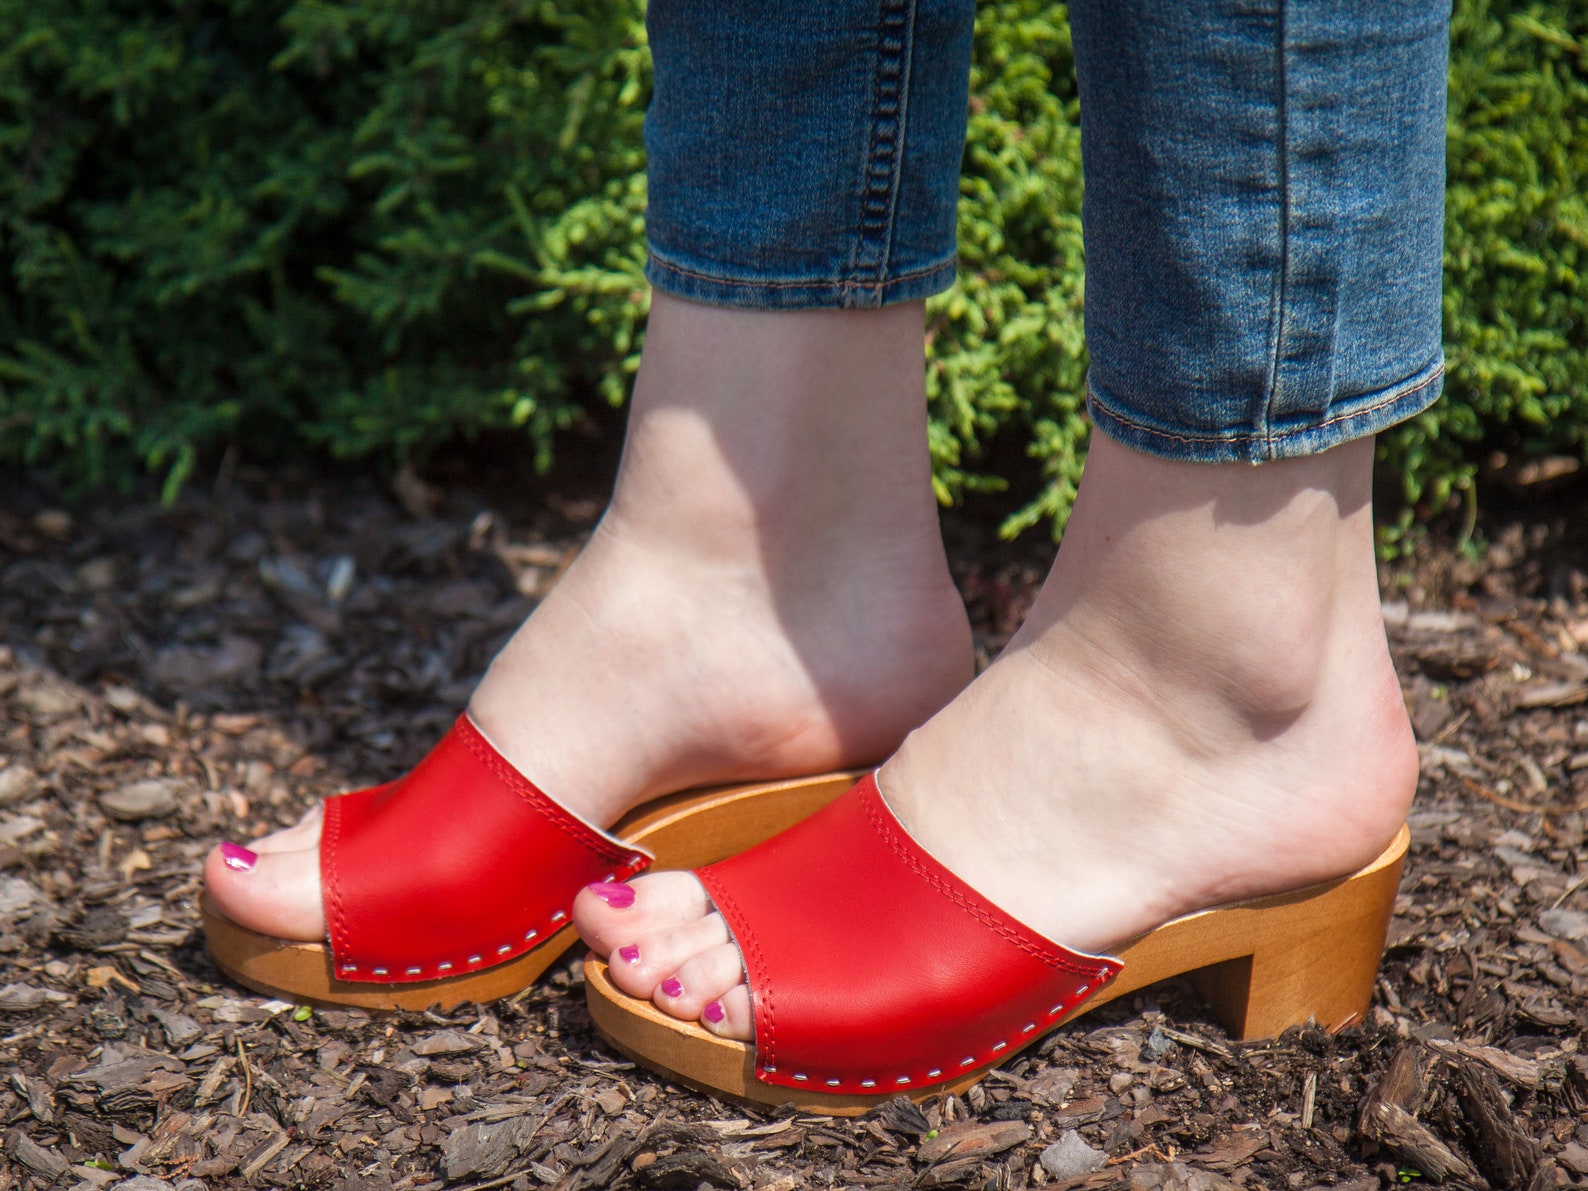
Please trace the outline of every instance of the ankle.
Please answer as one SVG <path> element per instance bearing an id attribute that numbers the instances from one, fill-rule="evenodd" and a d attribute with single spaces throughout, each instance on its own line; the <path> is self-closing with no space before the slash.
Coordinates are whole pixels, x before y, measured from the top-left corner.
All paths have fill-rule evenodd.
<path id="1" fill-rule="evenodd" d="M 1151 459 L 1098 437 L 1058 560 L 1018 641 L 1042 655 L 1080 650 L 1114 671 L 1121 685 L 1140 688 L 1144 697 L 1218 704 L 1259 731 L 1272 730 L 1305 714 L 1331 685 L 1337 669 L 1367 666 L 1393 683 L 1379 607 L 1368 490 L 1372 448 L 1354 444 L 1317 458 L 1264 465 L 1195 466 Z"/>
<path id="2" fill-rule="evenodd" d="M 741 311 L 700 306 L 659 294 L 655 298 L 611 515 L 629 522 L 684 532 L 699 524 L 714 538 L 754 538 L 759 546 L 815 538 L 838 527 L 937 534 L 927 441 L 923 340 L 924 308 L 920 302 L 864 311 Z"/>

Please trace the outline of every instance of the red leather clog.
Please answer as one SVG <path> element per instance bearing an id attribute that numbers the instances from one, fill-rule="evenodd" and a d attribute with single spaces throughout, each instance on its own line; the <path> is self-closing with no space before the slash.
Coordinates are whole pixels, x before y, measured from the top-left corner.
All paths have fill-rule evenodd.
<path id="1" fill-rule="evenodd" d="M 268 994 L 303 1002 L 414 1009 L 490 1000 L 520 991 L 574 942 L 567 912 L 578 889 L 591 882 L 625 879 L 657 862 L 683 866 L 707 863 L 750 847 L 831 801 L 854 780 L 849 773 L 695 791 L 648 802 L 607 833 L 563 809 L 515 770 L 464 714 L 424 761 L 399 781 L 327 800 L 320 863 L 329 942 L 303 943 L 263 936 L 231 922 L 206 900 L 202 908 L 206 942 L 219 967 L 238 982 Z"/>
<path id="2" fill-rule="evenodd" d="M 1409 835 L 1405 828 L 1379 858 L 1358 873 L 1299 891 L 1187 915 L 1122 945 L 1115 958 L 1072 951 L 1043 938 L 977 894 L 916 844 L 895 819 L 869 776 L 827 808 L 752 851 L 697 872 L 744 955 L 756 1026 L 756 1045 L 725 1040 L 618 991 L 597 959 L 585 965 L 591 1019 L 618 1050 L 665 1074 L 722 1097 L 832 1114 L 860 1113 L 883 1099 L 961 1089 L 1077 1013 L 1170 976 L 1194 971 L 1234 1036 L 1265 1036 L 1310 1018 L 1337 1029 L 1361 1017 L 1370 999 Z"/>

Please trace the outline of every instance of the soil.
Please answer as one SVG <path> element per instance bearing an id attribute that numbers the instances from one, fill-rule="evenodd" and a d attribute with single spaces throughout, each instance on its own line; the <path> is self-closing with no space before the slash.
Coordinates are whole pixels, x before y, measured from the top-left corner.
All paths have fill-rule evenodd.
<path id="1" fill-rule="evenodd" d="M 145 497 L 68 512 L 25 479 L 0 492 L 0 1187 L 158 1191 L 270 1186 L 366 1191 L 800 1187 L 1369 1188 L 1425 1181 L 1532 1190 L 1583 1183 L 1588 1169 L 1588 550 L 1578 489 L 1485 520 L 1481 548 L 1430 539 L 1384 574 L 1392 641 L 1424 759 L 1410 858 L 1370 1016 L 1333 1037 L 1308 1027 L 1262 1043 L 1230 1042 L 1185 985 L 1170 984 L 1077 1021 L 961 1097 L 892 1104 L 854 1121 L 752 1111 L 679 1090 L 614 1055 L 588 1027 L 576 957 L 509 1001 L 452 1012 L 379 1016 L 272 1002 L 232 985 L 209 963 L 196 930 L 197 862 L 216 838 L 247 840 L 292 821 L 318 797 L 399 775 L 444 731 L 494 651 L 575 555 L 602 504 L 599 482 L 552 487 L 403 474 L 388 488 L 356 475 L 236 472 L 166 508 Z M 1052 553 L 1040 540 L 1005 543 L 962 514 L 947 519 L 954 565 L 987 658 L 1008 639 Z"/>

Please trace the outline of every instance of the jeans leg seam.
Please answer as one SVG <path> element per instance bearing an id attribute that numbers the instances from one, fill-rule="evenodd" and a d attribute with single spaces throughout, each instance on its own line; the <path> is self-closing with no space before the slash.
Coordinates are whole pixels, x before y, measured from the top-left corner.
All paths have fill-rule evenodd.
<path id="1" fill-rule="evenodd" d="M 1288 33 L 1286 0 L 1279 0 L 1277 7 L 1277 31 L 1275 65 L 1277 87 L 1276 108 L 1276 166 L 1279 210 L 1278 219 L 1278 270 L 1275 278 L 1267 389 L 1259 429 L 1259 440 L 1267 444 L 1271 436 L 1275 412 L 1279 401 L 1280 367 L 1283 358 L 1290 264 L 1290 236 L 1291 202 L 1288 152 L 1287 63 L 1287 39 Z"/>
<path id="2" fill-rule="evenodd" d="M 869 143 L 861 186 L 859 230 L 852 259 L 853 289 L 862 290 L 878 287 L 886 281 L 897 212 L 913 35 L 914 0 L 882 0 L 876 32 L 878 49 Z"/>

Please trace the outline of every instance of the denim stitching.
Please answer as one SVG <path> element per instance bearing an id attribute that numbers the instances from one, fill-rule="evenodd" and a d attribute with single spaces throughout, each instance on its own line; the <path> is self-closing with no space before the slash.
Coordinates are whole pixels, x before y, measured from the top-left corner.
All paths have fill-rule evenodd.
<path id="1" fill-rule="evenodd" d="M 877 290 L 901 283 L 956 269 L 958 256 L 912 271 L 894 274 L 879 282 L 859 282 L 848 279 L 789 281 L 732 278 L 698 271 L 674 263 L 653 249 L 647 249 L 648 256 L 651 262 L 663 269 L 679 276 L 728 287 L 757 288 L 784 290 L 807 289 L 836 289 L 847 293 L 856 290 Z"/>
<path id="2" fill-rule="evenodd" d="M 1382 399 L 1369 406 L 1344 412 L 1311 425 L 1277 433 L 1243 434 L 1234 436 L 1173 433 L 1165 431 L 1126 415 L 1099 396 L 1088 380 L 1087 400 L 1111 418 L 1139 433 L 1167 442 L 1194 444 L 1202 443 L 1238 446 L 1260 442 L 1281 443 L 1313 432 L 1360 419 L 1414 395 L 1439 382 L 1445 374 L 1446 367 L 1442 360 L 1431 375 L 1415 383 L 1408 382 L 1405 387 L 1390 389 Z"/>
<path id="3" fill-rule="evenodd" d="M 871 274 L 873 287 L 887 279 L 900 180 L 902 149 L 907 112 L 909 70 L 914 11 L 913 0 L 882 0 L 876 32 L 878 51 L 869 148 L 861 188 L 859 231 L 851 266 L 857 275 Z"/>
<path id="4" fill-rule="evenodd" d="M 1252 440 L 1271 446 L 1273 442 L 1272 426 L 1279 389 L 1289 290 L 1291 197 L 1289 187 L 1287 82 L 1286 61 L 1287 14 L 1284 0 L 1277 5 L 1276 85 L 1276 164 L 1279 207 L 1279 265 L 1274 282 L 1275 290 L 1270 346 L 1267 393 L 1262 410 L 1259 432 Z M 1264 453 L 1271 459 L 1274 452 L 1270 450 Z"/>

